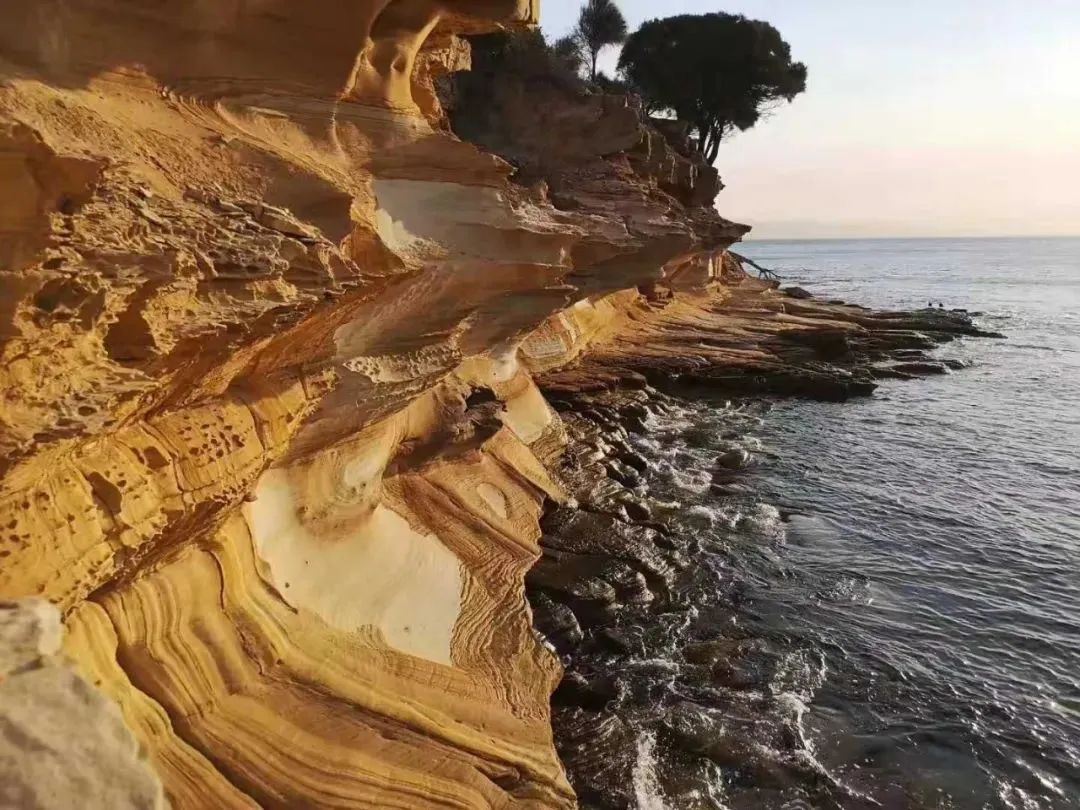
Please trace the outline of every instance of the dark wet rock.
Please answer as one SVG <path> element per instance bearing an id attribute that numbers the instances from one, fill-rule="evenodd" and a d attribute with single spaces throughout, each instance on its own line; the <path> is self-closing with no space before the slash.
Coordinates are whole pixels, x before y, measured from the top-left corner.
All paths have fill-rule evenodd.
<path id="1" fill-rule="evenodd" d="M 632 402 L 619 406 L 618 411 L 620 418 L 635 417 L 642 419 L 648 418 L 651 414 L 649 407 L 645 404 L 641 402 Z"/>
<path id="2" fill-rule="evenodd" d="M 638 735 L 619 715 L 607 713 L 601 715 L 578 708 L 557 711 L 552 724 L 559 729 L 557 745 L 560 756 L 572 780 L 574 774 L 588 775 L 587 779 L 578 780 L 573 783 L 581 805 L 606 810 L 625 810 L 635 806 L 634 791 L 633 756 L 626 756 L 637 749 Z"/>
<path id="3" fill-rule="evenodd" d="M 931 349 L 937 346 L 938 342 L 919 332 L 907 330 L 881 330 L 874 333 L 866 339 L 869 345 L 887 350 L 891 352 L 898 349 L 922 350 Z"/>
<path id="4" fill-rule="evenodd" d="M 943 362 L 907 362 L 894 364 L 890 369 L 896 372 L 917 376 L 941 374 L 945 374 L 948 370 Z"/>
<path id="5" fill-rule="evenodd" d="M 719 686 L 733 690 L 761 689 L 766 688 L 780 663 L 777 654 L 769 650 L 762 641 L 749 639 L 716 639 L 688 644 L 682 650 L 683 659 L 698 667 L 698 675 Z"/>
<path id="6" fill-rule="evenodd" d="M 620 502 L 629 519 L 637 521 L 649 521 L 652 517 L 652 512 L 648 504 L 642 500 L 629 497 L 623 497 Z"/>
<path id="7" fill-rule="evenodd" d="M 569 606 L 554 601 L 544 594 L 535 594 L 530 601 L 532 609 L 534 625 L 556 649 L 562 656 L 571 653 L 583 639 L 584 635 L 577 618 Z"/>
<path id="8" fill-rule="evenodd" d="M 740 768 L 753 761 L 755 742 L 742 734 L 728 728 L 722 720 L 708 712 L 705 708 L 689 702 L 682 702 L 670 708 L 661 722 L 671 744 L 689 753 L 703 756 L 720 765 L 735 768 Z"/>
<path id="9" fill-rule="evenodd" d="M 841 401 L 860 396 L 869 396 L 878 387 L 870 379 L 853 375 L 847 371 L 833 375 L 822 373 L 799 375 L 778 376 L 771 387 L 772 392 L 806 397 L 826 401 Z"/>
<path id="10" fill-rule="evenodd" d="M 846 370 L 837 368 L 822 370 L 805 368 L 795 371 L 773 371 L 757 374 L 723 375 L 715 371 L 702 374 L 686 375 L 686 381 L 709 387 L 715 387 L 745 395 L 758 394 L 777 394 L 826 401 L 844 401 L 854 397 L 871 395 L 877 386 L 868 376 L 857 376 Z"/>
<path id="11" fill-rule="evenodd" d="M 650 604 L 656 597 L 653 588 L 665 593 L 672 570 L 670 563 L 652 558 L 623 560 L 615 557 L 574 553 L 544 548 L 541 558 L 528 573 L 526 580 L 528 586 L 542 591 L 556 601 L 565 601 L 571 606 L 580 621 L 591 624 L 604 621 L 618 606 Z"/>
<path id="12" fill-rule="evenodd" d="M 730 411 L 732 427 L 719 443 L 713 429 L 679 437 L 686 445 L 711 448 L 716 461 L 710 489 L 716 495 L 742 500 L 754 483 L 742 470 L 754 457 L 737 441 L 746 432 L 745 421 L 767 410 L 758 394 L 840 401 L 873 393 L 876 378 L 910 378 L 925 365 L 948 370 L 958 361 L 936 360 L 927 351 L 977 328 L 963 313 L 891 313 L 789 296 L 734 311 L 734 329 L 721 325 L 688 327 L 673 340 L 637 354 L 621 345 L 584 358 L 577 367 L 537 380 L 555 402 L 571 440 L 557 473 L 577 506 L 552 506 L 542 519 L 541 558 L 526 582 L 537 625 L 566 658 L 567 674 L 553 697 L 553 726 L 558 749 L 584 809 L 637 807 L 632 782 L 643 740 L 655 740 L 656 775 L 669 807 L 696 809 L 718 777 L 736 787 L 728 806 L 748 808 L 779 797 L 806 796 L 810 806 L 829 806 L 838 791 L 809 755 L 791 707 L 777 696 L 802 677 L 778 649 L 759 639 L 684 640 L 735 626 L 733 619 L 751 617 L 736 581 L 702 594 L 698 572 L 720 549 L 677 517 L 669 527 L 652 519 L 661 510 L 645 493 L 645 484 L 665 492 L 650 463 L 656 461 L 628 434 L 666 431 L 665 418 L 683 413 L 689 399 L 706 397 L 701 406 Z M 754 311 L 763 313 L 748 335 L 742 326 Z M 653 389 L 622 384 L 633 375 Z"/>
<path id="13" fill-rule="evenodd" d="M 591 404 L 576 410 L 580 415 L 608 429 L 614 429 L 617 425 L 617 423 L 611 414 L 601 411 Z"/>
<path id="14" fill-rule="evenodd" d="M 674 561 L 670 552 L 659 547 L 660 534 L 653 527 L 622 522 L 607 514 L 583 511 L 560 507 L 544 516 L 541 525 L 544 534 L 541 540 L 542 547 L 552 552 L 546 558 L 557 552 L 599 558 L 616 559 L 631 565 L 652 583 L 652 589 L 663 591 L 672 578 Z M 589 571 L 600 570 L 594 565 Z"/>
<path id="15" fill-rule="evenodd" d="M 625 485 L 607 476 L 604 467 L 600 466 L 591 472 L 600 476 L 586 487 L 582 487 L 575 491 L 575 495 L 579 500 L 581 510 L 614 516 L 618 511 L 617 501 L 627 489 Z"/>
<path id="16" fill-rule="evenodd" d="M 759 787 L 771 788 L 804 785 L 815 787 L 829 779 L 812 758 L 802 752 L 790 750 L 792 731 L 782 726 L 770 726 L 752 716 L 724 715 L 685 700 L 669 709 L 663 720 L 663 728 L 670 743 L 687 752 L 704 757 L 720 766 L 731 769 L 742 778 Z"/>
<path id="17" fill-rule="evenodd" d="M 655 599 L 655 595 L 650 589 L 646 577 L 639 571 L 620 561 L 616 561 L 607 570 L 605 577 L 616 589 L 620 603 L 628 605 L 643 605 L 651 603 Z"/>
<path id="18" fill-rule="evenodd" d="M 669 523 L 662 521 L 653 519 L 651 520 L 641 521 L 636 524 L 642 528 L 648 529 L 655 533 L 653 536 L 653 541 L 658 544 L 660 543 L 662 538 L 666 536 L 672 536 L 674 531 Z"/>
<path id="19" fill-rule="evenodd" d="M 782 288 L 781 292 L 791 298 L 802 300 L 810 299 L 814 297 L 812 293 L 803 288 L 796 286 L 792 286 L 790 287 Z"/>
<path id="20" fill-rule="evenodd" d="M 724 470 L 735 470 L 744 468 L 750 465 L 752 461 L 752 455 L 746 450 L 742 448 L 734 448 L 724 453 L 716 459 L 716 464 Z"/>
<path id="21" fill-rule="evenodd" d="M 640 654 L 644 652 L 640 628 L 626 627 L 605 627 L 598 631 L 595 638 L 602 646 L 614 652 L 625 655 Z"/>
<path id="22" fill-rule="evenodd" d="M 574 706 L 593 711 L 601 711 L 611 702 L 617 699 L 621 692 L 617 679 L 609 676 L 590 679 L 578 672 L 568 672 L 552 695 L 552 704 L 563 706 Z"/>
<path id="23" fill-rule="evenodd" d="M 689 662 L 699 664 L 713 664 L 720 660 L 727 659 L 741 654 L 743 641 L 734 639 L 718 639 L 709 641 L 695 642 L 686 645 L 682 650 L 683 657 Z"/>
<path id="24" fill-rule="evenodd" d="M 684 431 L 680 436 L 682 442 L 691 447 L 706 447 L 711 445 L 714 437 L 710 430 L 706 427 L 691 427 Z"/>
<path id="25" fill-rule="evenodd" d="M 626 487 L 633 488 L 641 484 L 641 478 L 638 472 L 621 461 L 615 460 L 609 460 L 605 466 L 606 471 L 608 476 Z"/>
<path id="26" fill-rule="evenodd" d="M 819 357 L 834 360 L 846 357 L 852 354 L 852 345 L 849 339 L 848 329 L 819 329 L 794 330 L 784 335 L 786 339 L 794 343 L 813 349 Z"/>
<path id="27" fill-rule="evenodd" d="M 889 366 L 882 366 L 880 367 L 874 367 L 869 370 L 871 375 L 877 380 L 894 379 L 909 380 L 914 379 L 914 375 L 906 372 L 900 371 L 893 367 Z"/>
<path id="28" fill-rule="evenodd" d="M 609 582 L 599 578 L 590 578 L 570 577 L 563 591 L 571 600 L 579 605 L 579 611 L 591 607 L 605 608 L 615 604 L 618 597 L 616 590 Z M 558 583 L 554 581 L 551 585 L 552 590 L 559 590 Z"/>
<path id="29" fill-rule="evenodd" d="M 891 353 L 893 358 L 897 360 L 922 360 L 926 359 L 926 354 L 923 350 L 917 349 L 898 349 Z"/>
<path id="30" fill-rule="evenodd" d="M 615 587 L 600 574 L 610 567 L 605 560 L 579 556 L 545 549 L 541 557 L 529 572 L 526 579 L 527 585 L 544 592 L 555 601 L 569 603 L 579 619 L 588 618 L 594 620 L 617 602 L 618 594 Z"/>
<path id="31" fill-rule="evenodd" d="M 674 534 L 669 531 L 665 532 L 659 530 L 654 541 L 656 546 L 667 551 L 684 551 L 688 549 L 690 543 L 687 539 Z M 685 562 L 673 562 L 674 567 L 685 567 Z M 653 526 L 666 526 L 666 524 L 658 524 L 653 521 Z"/>
<path id="32" fill-rule="evenodd" d="M 711 677 L 714 682 L 729 689 L 740 690 L 761 688 L 767 684 L 767 679 L 763 674 L 751 667 L 739 666 L 730 661 L 719 661 L 711 668 Z"/>
<path id="33" fill-rule="evenodd" d="M 941 336 L 956 335 L 964 335 L 982 337 L 998 337 L 998 333 L 988 332 L 977 327 L 969 314 L 947 310 L 937 309 L 929 310 L 925 309 L 912 312 L 892 312 L 876 313 L 875 317 L 878 321 L 887 323 L 894 328 L 916 330 L 922 332 L 937 333 Z"/>
<path id="34" fill-rule="evenodd" d="M 751 491 L 749 487 L 743 484 L 732 482 L 719 483 L 715 482 L 710 484 L 709 491 L 713 495 L 721 497 L 733 497 L 746 494 Z"/>
<path id="35" fill-rule="evenodd" d="M 639 453 L 628 448 L 624 445 L 615 447 L 616 457 L 623 463 L 640 473 L 644 473 L 648 470 L 649 466 L 647 459 Z"/>

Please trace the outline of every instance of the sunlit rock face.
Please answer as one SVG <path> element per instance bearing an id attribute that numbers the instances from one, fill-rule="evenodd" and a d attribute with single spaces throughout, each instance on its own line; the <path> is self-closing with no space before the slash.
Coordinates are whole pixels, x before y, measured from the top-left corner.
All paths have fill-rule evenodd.
<path id="1" fill-rule="evenodd" d="M 82 674 L 115 702 L 177 807 L 570 807 L 575 801 L 552 747 L 548 700 L 561 668 L 532 630 L 522 579 L 538 555 L 540 510 L 565 496 L 544 467 L 565 441 L 561 425 L 531 380 L 531 370 L 572 360 L 593 335 L 608 334 L 646 285 L 689 263 L 708 264 L 741 230 L 669 193 L 640 150 L 658 137 L 629 106 L 606 123 L 608 101 L 573 101 L 574 115 L 594 116 L 605 147 L 579 150 L 580 183 L 564 170 L 550 187 L 513 181 L 508 161 L 454 135 L 436 85 L 444 74 L 468 67 L 469 47 L 458 35 L 534 23 L 537 11 L 528 0 L 257 2 L 86 0 L 50 3 L 12 0 L 0 30 L 0 542 L 0 597 L 44 596 L 64 612 L 67 651 Z M 560 344 L 559 322 L 574 333 Z"/>

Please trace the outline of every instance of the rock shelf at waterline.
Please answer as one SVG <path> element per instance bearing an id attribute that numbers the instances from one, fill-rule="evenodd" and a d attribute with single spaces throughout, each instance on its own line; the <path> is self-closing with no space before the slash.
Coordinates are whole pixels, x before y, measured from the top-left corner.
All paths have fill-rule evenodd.
<path id="1" fill-rule="evenodd" d="M 935 359 L 932 348 L 960 335 L 1000 337 L 980 330 L 964 312 L 879 312 L 802 295 L 793 308 L 789 297 L 752 283 L 736 288 L 715 311 L 729 317 L 710 323 L 706 308 L 687 302 L 677 318 L 663 306 L 641 316 L 631 336 L 592 353 L 576 367 L 541 376 L 537 381 L 559 412 L 571 439 L 555 473 L 573 497 L 573 506 L 550 504 L 542 519 L 541 558 L 526 577 L 536 627 L 562 658 L 566 672 L 552 699 L 556 744 L 583 807 L 610 810 L 635 807 L 686 808 L 779 806 L 792 798 L 866 808 L 876 805 L 818 762 L 802 727 L 803 712 L 826 675 L 822 657 L 745 630 L 740 583 L 729 559 L 733 548 L 772 556 L 785 541 L 787 513 L 756 495 L 746 473 L 772 456 L 754 435 L 778 395 L 837 400 L 872 393 L 877 380 L 947 373 L 963 366 Z M 707 447 L 713 454 L 711 468 L 681 463 L 679 446 Z M 711 408 L 709 430 L 696 435 L 694 414 Z M 795 330 L 785 334 L 780 324 L 794 324 Z"/>

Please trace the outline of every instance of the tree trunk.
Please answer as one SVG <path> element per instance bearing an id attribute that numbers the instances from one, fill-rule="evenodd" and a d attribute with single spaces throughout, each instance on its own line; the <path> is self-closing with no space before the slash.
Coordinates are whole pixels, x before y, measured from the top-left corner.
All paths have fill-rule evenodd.
<path id="1" fill-rule="evenodd" d="M 716 136 L 710 143 L 705 153 L 705 158 L 709 164 L 713 164 L 718 155 L 720 143 L 720 139 Z"/>
<path id="2" fill-rule="evenodd" d="M 597 67 L 598 49 L 591 49 L 591 80 L 596 81 Z"/>
<path id="3" fill-rule="evenodd" d="M 715 161 L 718 155 L 720 145 L 727 125 L 723 122 L 718 122 L 713 124 L 708 128 L 705 140 L 705 147 L 701 150 L 707 161 L 711 164 Z"/>
<path id="4" fill-rule="evenodd" d="M 697 147 L 699 152 L 703 155 L 705 155 L 707 149 L 709 128 L 703 121 L 698 120 L 696 124 L 697 134 Z"/>

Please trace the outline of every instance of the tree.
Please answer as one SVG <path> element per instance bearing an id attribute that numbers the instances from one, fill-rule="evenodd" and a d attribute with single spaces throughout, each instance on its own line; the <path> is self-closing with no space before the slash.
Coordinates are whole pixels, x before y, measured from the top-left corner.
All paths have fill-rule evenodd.
<path id="1" fill-rule="evenodd" d="M 609 77 L 601 71 L 598 71 L 593 83 L 604 93 L 615 95 L 627 95 L 633 91 L 625 82 L 618 78 Z"/>
<path id="2" fill-rule="evenodd" d="M 552 52 L 568 66 L 575 74 L 579 74 L 584 65 L 585 59 L 580 42 L 577 37 L 571 34 L 557 39 L 551 47 Z"/>
<path id="3" fill-rule="evenodd" d="M 578 22 L 573 35 L 580 43 L 590 62 L 590 77 L 595 80 L 597 72 L 597 58 L 600 51 L 606 46 L 618 44 L 626 39 L 628 31 L 625 19 L 613 0 L 587 0 L 580 12 Z"/>
<path id="4" fill-rule="evenodd" d="M 724 13 L 685 15 L 647 21 L 625 41 L 618 66 L 632 88 L 641 95 L 648 112 L 672 114 L 689 125 L 701 152 L 711 164 L 716 158 L 721 140 L 734 129 L 745 130 L 753 126 L 765 112 L 805 91 L 807 72 L 804 64 L 791 61 L 790 48 L 772 24 Z"/>

